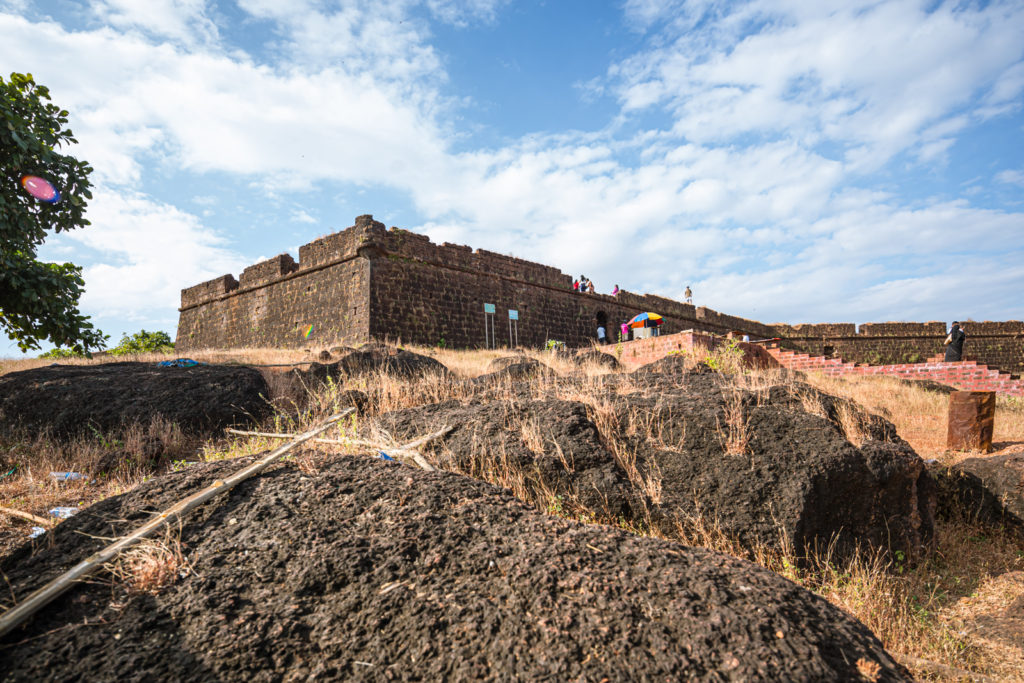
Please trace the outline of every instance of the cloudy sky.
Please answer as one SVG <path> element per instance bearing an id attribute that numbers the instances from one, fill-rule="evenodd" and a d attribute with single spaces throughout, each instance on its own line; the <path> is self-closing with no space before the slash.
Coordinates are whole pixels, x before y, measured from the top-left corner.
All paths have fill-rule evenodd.
<path id="1" fill-rule="evenodd" d="M 126 331 L 162 329 L 174 335 L 181 288 L 241 268 L 350 225 L 359 213 L 430 236 L 534 260 L 592 278 L 600 292 L 620 287 L 678 298 L 689 284 L 698 304 L 767 322 L 1024 319 L 1024 3 L 790 0 L 288 0 L 0 0 L 0 73 L 31 72 L 70 113 L 79 145 L 70 151 L 95 167 L 89 228 L 49 239 L 40 256 L 84 265 L 83 309 L 114 342 Z M 0 355 L 17 355 L 16 347 L 0 340 Z"/>

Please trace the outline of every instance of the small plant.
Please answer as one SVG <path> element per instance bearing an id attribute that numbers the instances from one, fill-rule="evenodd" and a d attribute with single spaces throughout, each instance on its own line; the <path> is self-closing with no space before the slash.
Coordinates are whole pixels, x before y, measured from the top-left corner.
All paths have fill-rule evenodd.
<path id="1" fill-rule="evenodd" d="M 741 374 L 744 370 L 744 363 L 745 353 L 739 345 L 739 341 L 735 339 L 727 339 L 706 354 L 704 361 L 712 370 L 726 374 Z"/>
<path id="2" fill-rule="evenodd" d="M 547 350 L 564 349 L 566 345 L 565 346 L 565 342 L 557 340 L 550 339 L 546 341 L 545 348 Z"/>

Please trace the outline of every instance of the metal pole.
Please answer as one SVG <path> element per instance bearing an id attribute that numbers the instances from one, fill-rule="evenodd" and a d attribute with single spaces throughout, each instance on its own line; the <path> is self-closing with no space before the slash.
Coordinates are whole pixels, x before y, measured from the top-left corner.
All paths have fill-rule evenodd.
<path id="1" fill-rule="evenodd" d="M 488 316 L 486 312 L 484 313 L 485 319 L 485 348 L 490 348 L 489 336 L 487 318 Z"/>
<path id="2" fill-rule="evenodd" d="M 510 348 L 514 348 L 513 344 L 512 331 L 512 321 L 510 317 L 509 319 L 509 332 Z"/>

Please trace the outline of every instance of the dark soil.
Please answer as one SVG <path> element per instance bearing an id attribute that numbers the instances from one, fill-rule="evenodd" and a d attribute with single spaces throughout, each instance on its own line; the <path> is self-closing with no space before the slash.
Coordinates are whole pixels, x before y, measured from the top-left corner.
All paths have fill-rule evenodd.
<path id="1" fill-rule="evenodd" d="M 130 594 L 100 578 L 72 590 L 0 642 L 3 681 L 71 680 L 110 681 L 195 680 L 256 681 L 326 679 L 391 680 L 764 680 L 807 681 L 859 680 L 857 661 L 879 664 L 879 681 L 909 680 L 867 628 L 824 600 L 755 565 L 703 550 L 543 515 L 488 484 L 444 472 L 430 473 L 361 456 L 324 459 L 314 475 L 286 464 L 249 481 L 194 512 L 179 531 L 191 569 L 155 594 Z M 14 593 L 21 597 L 94 551 L 179 498 L 242 464 L 237 461 L 198 466 L 150 481 L 128 494 L 102 501 L 0 563 Z"/>
<path id="2" fill-rule="evenodd" d="M 687 372 L 681 359 L 665 359 L 658 372 L 648 368 L 632 379 L 651 388 L 623 396 L 613 393 L 621 378 L 608 379 L 608 395 L 614 415 L 604 417 L 604 433 L 599 432 L 593 408 L 571 401 L 530 399 L 525 393 L 466 405 L 453 402 L 398 411 L 379 417 L 380 424 L 397 438 L 413 437 L 449 424 L 457 428 L 434 446 L 442 467 L 527 490 L 538 505 L 560 508 L 572 515 L 592 512 L 612 521 L 622 519 L 641 526 L 651 522 L 673 529 L 676 522 L 713 524 L 749 549 L 761 546 L 780 548 L 780 540 L 787 537 L 798 557 L 834 541 L 833 559 L 848 557 L 861 545 L 897 551 L 911 557 L 929 553 L 934 541 L 935 485 L 917 454 L 897 436 L 892 423 L 863 413 L 853 404 L 818 392 L 810 386 L 786 383 L 759 393 L 723 387 L 723 377 L 706 367 Z M 727 454 L 729 403 L 740 411 L 748 441 L 741 454 Z M 859 417 L 866 439 L 859 448 L 848 441 L 838 423 L 841 407 Z M 821 415 L 806 412 L 800 393 L 815 398 Z"/>
<path id="3" fill-rule="evenodd" d="M 271 409 L 266 401 L 267 385 L 259 372 L 251 368 L 219 365 L 203 365 L 187 368 L 160 367 L 153 363 L 121 362 L 96 365 L 53 365 L 0 376 L 0 429 L 6 432 L 21 430 L 33 433 L 49 432 L 54 437 L 65 438 L 97 431 L 104 434 L 116 433 L 135 422 L 146 428 L 157 416 L 176 423 L 185 433 L 208 434 L 232 425 L 244 424 L 267 415 Z"/>

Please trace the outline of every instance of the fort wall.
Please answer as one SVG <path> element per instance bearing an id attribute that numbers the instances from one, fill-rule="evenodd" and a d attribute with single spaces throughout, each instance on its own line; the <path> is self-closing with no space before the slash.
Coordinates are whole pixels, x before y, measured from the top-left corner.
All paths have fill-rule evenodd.
<path id="1" fill-rule="evenodd" d="M 441 344 L 460 348 L 485 346 L 484 304 L 494 304 L 493 326 L 498 345 L 509 345 L 509 310 L 518 311 L 517 331 L 519 345 L 537 347 L 554 338 L 576 348 L 595 341 L 598 317 L 605 319 L 609 339 L 617 340 L 619 323 L 647 310 L 664 316 L 663 335 L 689 330 L 699 333 L 749 335 L 751 339 L 780 338 L 783 348 L 870 364 L 919 362 L 942 352 L 946 328 L 944 322 L 904 323 L 765 324 L 658 296 L 621 291 L 616 297 L 572 291 L 572 277 L 550 266 L 463 245 L 434 243 L 426 236 L 396 228 L 388 229 L 368 215 L 358 217 L 352 227 L 300 246 L 298 262 L 286 253 L 245 268 L 238 279 L 229 274 L 182 290 L 177 343 L 179 349 L 250 347 L 321 348 L 385 339 L 430 345 Z M 1024 322 L 995 322 L 967 323 L 966 356 L 1014 374 L 1024 374 Z"/>
<path id="2" fill-rule="evenodd" d="M 718 334 L 733 332 L 759 337 L 771 336 L 774 329 L 763 324 L 657 296 L 621 291 L 617 297 L 572 291 L 572 277 L 552 267 L 480 249 L 450 243 L 434 244 L 428 237 L 396 228 L 387 229 L 369 216 L 359 216 L 352 227 L 301 246 L 297 263 L 286 253 L 246 268 L 238 280 L 228 274 L 183 290 L 177 343 L 180 350 L 247 346 L 304 347 L 356 344 L 374 339 L 400 339 L 405 342 L 460 347 L 483 347 L 486 341 L 484 303 L 494 304 L 493 328 L 499 346 L 509 344 L 509 310 L 518 311 L 514 332 L 521 346 L 541 346 L 550 338 L 580 347 L 595 340 L 598 317 L 607 321 L 608 336 L 615 340 L 619 323 L 647 310 L 664 316 L 663 334 L 689 329 Z"/>
<path id="3" fill-rule="evenodd" d="M 806 324 L 794 325 L 779 324 L 771 325 L 782 347 L 816 356 L 840 357 L 847 361 L 872 365 L 918 363 L 944 353 L 944 340 L 948 331 L 946 323 L 933 321 L 924 323 L 903 322 L 865 323 L 858 326 L 852 323 Z M 964 349 L 965 357 L 1018 376 L 1024 374 L 1024 321 L 989 322 L 964 321 L 967 337 Z"/>

